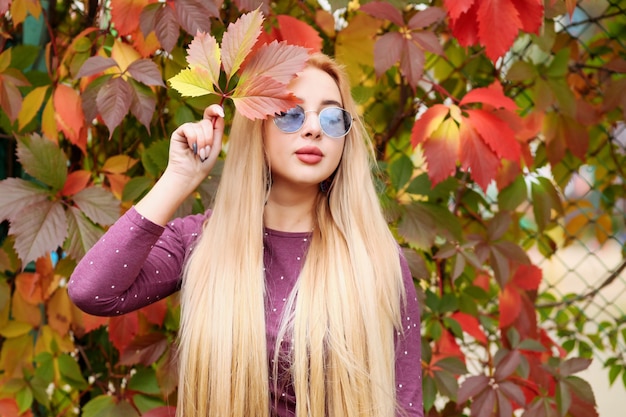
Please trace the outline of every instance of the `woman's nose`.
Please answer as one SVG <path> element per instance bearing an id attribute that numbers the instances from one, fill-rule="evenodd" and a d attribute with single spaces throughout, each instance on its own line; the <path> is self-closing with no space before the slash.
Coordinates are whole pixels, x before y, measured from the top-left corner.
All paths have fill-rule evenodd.
<path id="1" fill-rule="evenodd" d="M 305 114 L 306 115 L 303 127 L 302 128 L 302 133 L 305 137 L 314 138 L 316 139 L 321 137 L 322 131 L 319 119 L 318 113 L 312 110 L 310 111 L 306 111 Z"/>

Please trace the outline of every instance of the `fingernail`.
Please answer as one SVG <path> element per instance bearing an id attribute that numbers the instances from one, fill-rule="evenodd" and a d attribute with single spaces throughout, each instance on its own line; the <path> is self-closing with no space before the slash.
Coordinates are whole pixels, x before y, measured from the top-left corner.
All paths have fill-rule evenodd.
<path id="1" fill-rule="evenodd" d="M 203 149 L 205 150 L 205 154 L 207 158 L 209 157 L 211 148 L 210 146 L 207 146 Z"/>
<path id="2" fill-rule="evenodd" d="M 216 109 L 217 114 L 223 118 L 224 117 L 225 117 L 224 111 L 222 107 L 221 106 Z"/>
<path id="3" fill-rule="evenodd" d="M 197 143 L 193 143 L 192 146 L 193 154 L 196 155 L 197 155 Z"/>
<path id="4" fill-rule="evenodd" d="M 202 160 L 206 159 L 206 155 L 205 148 L 201 148 L 203 149 L 200 149 L 199 153 L 201 161 L 204 161 Z"/>

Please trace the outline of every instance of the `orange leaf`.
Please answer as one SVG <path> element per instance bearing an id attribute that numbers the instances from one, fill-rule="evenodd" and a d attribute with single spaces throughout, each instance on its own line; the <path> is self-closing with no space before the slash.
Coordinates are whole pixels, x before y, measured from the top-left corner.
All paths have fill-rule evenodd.
<path id="1" fill-rule="evenodd" d="M 461 312 L 456 312 L 450 317 L 456 320 L 460 324 L 462 329 L 467 333 L 473 337 L 480 343 L 487 345 L 487 337 L 484 331 L 481 329 L 479 321 L 477 317 Z"/>
<path id="2" fill-rule="evenodd" d="M 301 101 L 286 89 L 286 85 L 268 77 L 260 76 L 258 77 L 248 78 L 245 83 L 240 83 L 237 87 L 232 99 L 238 111 L 247 118 L 254 119 L 265 119 L 269 116 L 281 111 L 285 111 Z"/>
<path id="3" fill-rule="evenodd" d="M 278 41 L 286 41 L 288 44 L 301 46 L 309 49 L 313 52 L 319 52 L 322 48 L 322 39 L 317 31 L 312 27 L 306 23 L 294 17 L 286 15 L 277 15 L 276 18 L 278 22 L 278 28 L 273 28 L 271 32 L 271 36 Z"/>
<path id="4" fill-rule="evenodd" d="M 63 188 L 61 191 L 61 196 L 70 196 L 74 195 L 85 188 L 88 184 L 91 178 L 91 174 L 90 171 L 83 170 L 79 170 L 70 173 L 67 177 L 67 179 Z"/>
<path id="5" fill-rule="evenodd" d="M 510 326 L 517 318 L 521 311 L 521 297 L 519 291 L 515 286 L 508 284 L 499 295 L 500 317 L 500 328 L 504 328 Z"/>
<path id="6" fill-rule="evenodd" d="M 84 328 L 84 333 L 88 333 L 104 325 L 108 324 L 110 319 L 108 317 L 94 316 L 86 313 L 82 313 L 82 324 Z"/>
<path id="7" fill-rule="evenodd" d="M 12 298 L 11 305 L 11 315 L 14 320 L 30 324 L 34 327 L 39 327 L 42 323 L 42 317 L 39 305 L 29 304 L 23 297 L 19 291 L 15 291 Z"/>
<path id="8" fill-rule="evenodd" d="M 160 326 L 163 324 L 167 310 L 167 302 L 166 298 L 159 301 L 149 305 L 139 310 L 145 317 L 147 321 L 153 324 Z"/>
<path id="9" fill-rule="evenodd" d="M 126 36 L 138 30 L 141 13 L 144 7 L 150 3 L 148 0 L 111 0 L 110 9 L 111 7 L 111 19 L 115 27 L 121 36 Z"/>
<path id="10" fill-rule="evenodd" d="M 66 85 L 58 84 L 53 96 L 56 120 L 58 129 L 63 132 L 69 141 L 80 148 L 84 152 L 86 152 L 87 132 L 85 126 L 84 115 L 81 104 L 81 99 L 77 91 Z"/>
<path id="11" fill-rule="evenodd" d="M 136 312 L 125 314 L 121 316 L 111 317 L 109 323 L 109 338 L 113 345 L 121 352 L 132 342 L 138 331 L 138 316 Z"/>
<path id="12" fill-rule="evenodd" d="M 483 273 L 479 273 L 475 278 L 473 284 L 474 285 L 482 289 L 486 292 L 489 292 L 490 284 L 490 279 L 489 275 Z"/>
<path id="13" fill-rule="evenodd" d="M 105 174 L 108 181 L 110 189 L 116 199 L 121 200 L 123 192 L 125 185 L 129 182 L 131 178 L 123 174 L 109 174 Z"/>
<path id="14" fill-rule="evenodd" d="M 47 300 L 57 287 L 61 277 L 55 276 L 51 260 L 49 256 L 45 256 L 37 259 L 35 273 L 21 273 L 16 278 L 16 288 L 26 302 L 35 305 Z"/>

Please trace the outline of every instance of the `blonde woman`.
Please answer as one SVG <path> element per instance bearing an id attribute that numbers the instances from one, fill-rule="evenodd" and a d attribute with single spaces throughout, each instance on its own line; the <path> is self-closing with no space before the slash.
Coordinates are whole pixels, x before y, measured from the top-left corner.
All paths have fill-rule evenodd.
<path id="1" fill-rule="evenodd" d="M 303 103 L 266 121 L 253 121 L 235 114 L 229 138 L 229 150 L 212 212 L 170 220 L 177 207 L 209 173 L 220 152 L 224 127 L 223 110 L 215 105 L 206 108 L 204 121 L 182 125 L 172 134 L 168 167 L 159 181 L 139 203 L 118 220 L 78 265 L 69 283 L 69 294 L 79 307 L 94 315 L 121 315 L 181 290 L 181 325 L 179 337 L 179 394 L 177 408 L 178 417 L 282 417 L 423 416 L 421 381 L 419 309 L 409 270 L 383 218 L 370 172 L 373 152 L 364 134 L 346 78 L 340 67 L 326 55 L 314 54 L 289 87 Z"/>

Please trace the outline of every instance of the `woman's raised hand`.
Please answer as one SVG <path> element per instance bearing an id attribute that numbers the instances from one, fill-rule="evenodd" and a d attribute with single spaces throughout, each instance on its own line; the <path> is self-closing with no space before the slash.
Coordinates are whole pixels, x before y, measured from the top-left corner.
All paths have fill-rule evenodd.
<path id="1" fill-rule="evenodd" d="M 178 127 L 171 135 L 168 166 L 166 170 L 167 174 L 181 175 L 191 182 L 195 188 L 203 179 L 207 177 L 215 164 L 221 150 L 224 127 L 224 112 L 221 106 L 214 104 L 205 109 L 203 119 L 197 122 L 186 123 Z"/>

